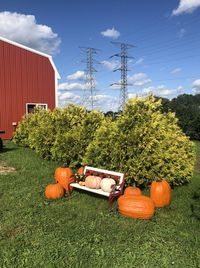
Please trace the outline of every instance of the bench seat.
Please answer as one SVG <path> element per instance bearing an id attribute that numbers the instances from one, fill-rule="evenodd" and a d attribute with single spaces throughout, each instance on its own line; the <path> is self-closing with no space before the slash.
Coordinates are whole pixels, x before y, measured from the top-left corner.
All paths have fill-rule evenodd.
<path id="1" fill-rule="evenodd" d="M 81 185 L 77 182 L 70 183 L 68 186 L 68 190 L 70 194 L 70 187 L 72 187 L 76 189 L 80 189 L 81 190 L 86 191 L 104 196 L 109 198 L 109 202 L 110 208 L 112 205 L 112 200 L 116 197 L 120 196 L 122 193 L 125 182 L 125 176 L 123 173 L 112 171 L 96 168 L 88 166 L 86 166 L 85 165 L 83 174 L 86 176 L 94 175 L 95 176 L 99 176 L 102 178 L 111 178 L 115 180 L 116 184 L 111 192 L 106 192 L 101 189 L 94 189 L 86 187 Z"/>
<path id="2" fill-rule="evenodd" d="M 78 185 L 80 184 L 78 183 L 72 183 L 69 185 L 75 188 L 91 192 L 97 194 L 102 195 L 108 197 L 109 197 L 110 193 L 108 192 L 106 192 L 101 189 L 92 189 L 85 186 Z M 111 193 L 116 194 L 120 192 L 116 190 L 113 192 Z"/>

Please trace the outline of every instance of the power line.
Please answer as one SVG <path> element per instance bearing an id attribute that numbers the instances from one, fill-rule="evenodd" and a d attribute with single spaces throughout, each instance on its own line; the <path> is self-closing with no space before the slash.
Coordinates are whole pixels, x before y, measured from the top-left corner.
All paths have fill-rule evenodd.
<path id="1" fill-rule="evenodd" d="M 119 106 L 118 110 L 123 110 L 125 104 L 128 99 L 128 92 L 127 88 L 129 84 L 128 83 L 127 73 L 128 71 L 128 58 L 134 58 L 129 56 L 128 55 L 127 50 L 134 47 L 134 45 L 125 43 L 115 42 L 110 42 L 113 44 L 119 47 L 120 47 L 120 53 L 115 54 L 110 57 L 111 58 L 117 56 L 115 57 L 120 57 L 121 63 L 121 64 L 120 68 L 115 69 L 114 72 L 120 70 L 121 72 L 121 81 L 110 85 L 119 85 L 121 89 L 120 90 Z"/>
<path id="2" fill-rule="evenodd" d="M 195 58 L 196 60 L 198 56 L 199 58 L 200 54 L 196 54 L 192 55 L 189 55 L 184 57 L 180 57 L 167 60 L 162 60 L 162 57 L 156 59 L 160 59 L 162 61 L 151 61 L 153 60 L 146 61 L 146 65 L 150 66 L 152 65 L 166 63 L 176 63 L 178 60 L 178 62 L 184 59 Z"/>
<path id="3" fill-rule="evenodd" d="M 159 19 L 157 22 L 157 24 L 155 21 L 151 23 L 148 23 L 148 29 L 151 28 L 153 28 L 153 31 L 150 30 L 148 36 L 147 35 L 146 30 L 144 27 L 144 26 L 138 28 L 138 31 L 136 27 L 136 31 L 132 31 L 125 34 L 123 34 L 123 38 L 125 36 L 129 36 L 130 37 L 133 33 L 134 35 L 134 40 L 136 41 L 145 41 L 149 41 L 150 37 L 152 37 L 161 33 L 165 33 L 167 29 L 171 30 L 169 24 L 163 24 L 165 25 L 160 24 L 160 17 Z M 196 23 L 200 21 L 200 18 L 198 14 L 197 15 L 192 17 L 194 18 L 189 21 L 187 21 L 177 24 L 177 27 L 184 28 L 182 27 L 188 26 L 188 25 L 196 22 Z M 135 37 L 137 33 L 142 34 L 140 37 L 145 37 L 143 38 L 136 38 L 136 40 L 135 39 Z M 155 29 L 156 27 L 156 31 L 154 31 Z M 172 26 L 174 26 L 173 24 Z M 154 37 L 153 39 L 155 39 Z M 156 39 L 157 41 L 157 38 Z"/>
<path id="4" fill-rule="evenodd" d="M 82 60 L 82 62 L 86 63 L 86 71 L 85 69 L 86 74 L 85 79 L 86 77 L 86 81 L 83 94 L 82 105 L 84 105 L 86 107 L 90 107 L 92 111 L 94 109 L 94 105 L 95 89 L 95 84 L 94 72 L 98 72 L 97 71 L 94 67 L 94 63 L 98 63 L 94 58 L 94 54 L 98 54 L 96 53 L 101 50 L 98 49 L 89 47 L 80 47 L 81 50 L 85 53 L 86 53 L 86 60 Z"/>

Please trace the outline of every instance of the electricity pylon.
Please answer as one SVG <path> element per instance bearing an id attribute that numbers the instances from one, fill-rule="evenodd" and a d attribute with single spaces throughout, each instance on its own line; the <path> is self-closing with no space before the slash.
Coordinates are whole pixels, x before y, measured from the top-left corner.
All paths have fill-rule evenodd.
<path id="1" fill-rule="evenodd" d="M 98 54 L 96 53 L 101 50 L 98 49 L 89 47 L 80 47 L 81 50 L 85 53 L 86 53 L 86 59 L 81 61 L 85 63 L 86 63 L 85 78 L 86 81 L 84 89 L 82 101 L 82 105 L 89 108 L 90 107 L 92 111 L 94 109 L 95 91 L 95 87 L 96 85 L 94 76 L 94 72 L 98 72 L 97 71 L 94 67 L 94 63 L 98 63 L 94 58 L 94 54 Z"/>
<path id="2" fill-rule="evenodd" d="M 127 50 L 134 47 L 134 45 L 125 43 L 115 42 L 110 42 L 113 44 L 119 47 L 120 47 L 120 53 L 115 54 L 110 57 L 110 58 L 115 57 L 120 57 L 120 61 L 121 61 L 120 67 L 114 70 L 114 72 L 120 70 L 121 72 L 121 78 L 120 82 L 117 82 L 110 85 L 119 85 L 120 87 L 119 108 L 118 106 L 118 111 L 122 111 L 126 102 L 128 99 L 128 86 L 132 84 L 130 84 L 128 83 L 127 72 L 129 71 L 128 68 L 128 58 L 134 58 L 130 56 L 129 56 L 127 52 Z"/>

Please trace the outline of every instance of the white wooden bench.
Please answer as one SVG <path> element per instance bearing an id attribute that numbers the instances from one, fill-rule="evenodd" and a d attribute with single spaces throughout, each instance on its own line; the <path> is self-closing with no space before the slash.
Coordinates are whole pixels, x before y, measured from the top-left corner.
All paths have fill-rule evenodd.
<path id="1" fill-rule="evenodd" d="M 109 204 L 110 208 L 112 206 L 112 202 L 114 198 L 120 196 L 122 193 L 125 182 L 125 175 L 122 173 L 96 168 L 88 166 L 85 166 L 84 169 L 84 175 L 87 176 L 93 175 L 95 176 L 99 176 L 102 178 L 111 178 L 115 180 L 116 184 L 117 185 L 114 185 L 112 190 L 109 194 L 109 192 L 106 192 L 101 189 L 92 189 L 85 186 L 81 186 L 78 182 L 70 183 L 68 187 L 69 193 L 70 193 L 71 186 L 78 189 L 90 192 L 104 196 L 108 197 L 109 199 Z"/>

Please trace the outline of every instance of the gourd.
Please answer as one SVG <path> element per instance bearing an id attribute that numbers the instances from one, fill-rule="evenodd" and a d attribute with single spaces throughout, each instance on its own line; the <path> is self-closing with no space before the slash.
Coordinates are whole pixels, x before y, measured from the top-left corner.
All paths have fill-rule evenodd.
<path id="1" fill-rule="evenodd" d="M 133 218 L 144 219 L 149 219 L 154 216 L 155 211 L 155 207 L 153 201 L 148 197 L 142 195 L 134 196 L 127 195 L 123 195 L 118 198 L 118 212 L 124 216 Z"/>
<path id="2" fill-rule="evenodd" d="M 56 199 L 60 198 L 64 196 L 64 189 L 61 185 L 57 183 L 58 184 L 51 184 L 47 185 L 46 189 L 45 190 L 45 194 L 46 198 L 51 199 Z"/>
<path id="3" fill-rule="evenodd" d="M 97 176 L 89 175 L 91 176 L 87 176 L 85 180 L 85 186 L 89 188 L 95 189 L 99 189 L 100 187 L 101 179 L 102 181 L 101 177 Z"/>
<path id="4" fill-rule="evenodd" d="M 83 166 L 79 168 L 78 168 L 77 172 L 75 174 L 75 180 L 78 182 L 84 182 L 86 177 L 84 174 L 84 167 Z"/>
<path id="5" fill-rule="evenodd" d="M 75 182 L 75 179 L 72 169 L 68 167 L 58 167 L 57 169 L 56 167 L 54 178 L 55 176 L 55 181 L 61 185 L 67 192 L 68 190 L 68 185 L 73 182 Z M 69 188 L 72 189 L 72 187 Z"/>
<path id="6" fill-rule="evenodd" d="M 150 196 L 154 203 L 156 207 L 162 207 L 170 205 L 171 201 L 171 190 L 170 186 L 166 180 L 161 180 L 163 181 L 153 181 L 150 188 Z"/>
<path id="7" fill-rule="evenodd" d="M 114 179 L 110 178 L 103 178 L 100 185 L 101 189 L 106 192 L 111 192 L 112 190 L 112 186 L 115 185 L 116 185 L 116 183 Z"/>
<path id="8" fill-rule="evenodd" d="M 141 192 L 140 188 L 132 186 L 129 186 L 125 189 L 124 194 L 125 195 L 129 195 L 133 196 L 134 195 L 135 196 L 142 195 L 142 190 Z"/>
<path id="9" fill-rule="evenodd" d="M 79 168 L 77 172 L 78 175 L 83 175 L 84 173 L 84 167 L 83 166 Z"/>

